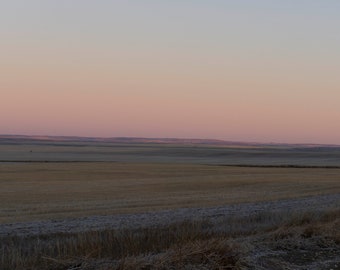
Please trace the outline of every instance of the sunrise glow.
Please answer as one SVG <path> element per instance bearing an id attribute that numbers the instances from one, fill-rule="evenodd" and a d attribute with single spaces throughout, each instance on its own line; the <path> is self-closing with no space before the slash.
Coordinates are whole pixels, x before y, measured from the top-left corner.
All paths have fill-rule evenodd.
<path id="1" fill-rule="evenodd" d="M 81 0 L 69 1 L 23 0 L 19 1 L 5 1 L 0 4 L 1 59 L 0 66 L 0 134 L 65 135 L 112 137 L 120 136 L 151 137 L 204 138 L 244 141 L 304 143 L 329 143 L 340 144 L 340 1 L 217 1 L 97 1 Z"/>

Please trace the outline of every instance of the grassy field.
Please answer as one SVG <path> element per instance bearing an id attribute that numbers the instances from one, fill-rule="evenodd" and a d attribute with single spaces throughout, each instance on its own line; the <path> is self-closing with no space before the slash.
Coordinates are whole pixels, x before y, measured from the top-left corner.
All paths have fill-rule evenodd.
<path id="1" fill-rule="evenodd" d="M 211 269 L 218 270 L 222 269 L 237 270 L 294 270 L 298 269 L 319 270 L 340 269 L 339 251 L 340 247 L 340 210 L 331 208 L 323 211 L 314 210 L 310 211 L 270 212 L 263 212 L 240 218 L 226 218 L 222 223 L 216 223 L 214 219 L 191 222 L 174 223 L 159 227 L 130 230 L 118 230 L 90 231 L 79 233 L 62 233 L 45 235 L 20 237 L 16 236 L 4 236 L 0 238 L 0 269 L 5 270 L 41 269 L 66 270 L 126 270 L 147 269 L 151 270 L 196 269 L 206 270 Z"/>
<path id="2" fill-rule="evenodd" d="M 165 209 L 171 209 L 185 207 L 203 207 L 246 202 L 251 202 L 308 196 L 312 195 L 336 193 L 340 193 L 339 169 L 305 168 L 281 168 L 231 167 L 210 165 L 180 164 L 166 164 L 102 162 L 44 163 L 0 163 L 0 223 L 54 219 L 95 215 L 126 213 L 133 213 Z"/>

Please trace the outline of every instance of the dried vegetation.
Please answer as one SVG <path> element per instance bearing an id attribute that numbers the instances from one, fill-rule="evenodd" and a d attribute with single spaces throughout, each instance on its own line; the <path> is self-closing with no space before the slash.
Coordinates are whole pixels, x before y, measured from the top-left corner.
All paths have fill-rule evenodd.
<path id="1" fill-rule="evenodd" d="M 1 269 L 52 269 L 56 270 L 77 269 L 118 269 L 122 270 L 135 269 L 253 269 L 261 270 L 266 269 L 339 269 L 340 263 L 338 256 L 340 249 L 340 210 L 336 208 L 321 212 L 316 210 L 303 213 L 259 213 L 245 218 L 235 219 L 226 219 L 222 222 L 216 223 L 212 220 L 203 220 L 195 222 L 188 221 L 165 226 L 134 230 L 116 230 L 94 231 L 79 233 L 67 233 L 37 236 L 33 237 L 26 236 L 18 237 L 12 236 L 2 237 L 0 253 Z"/>

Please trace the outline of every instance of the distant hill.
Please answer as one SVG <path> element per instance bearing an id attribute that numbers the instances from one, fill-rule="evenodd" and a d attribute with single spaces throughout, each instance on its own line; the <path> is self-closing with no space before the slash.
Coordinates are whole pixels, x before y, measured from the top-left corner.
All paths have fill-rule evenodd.
<path id="1" fill-rule="evenodd" d="M 166 144 L 201 145 L 211 145 L 229 147 L 298 147 L 298 148 L 303 147 L 309 148 L 320 147 L 340 147 L 339 145 L 321 144 L 298 144 L 276 143 L 267 143 L 245 142 L 230 141 L 211 139 L 193 139 L 171 138 L 154 138 L 132 137 L 110 137 L 106 138 L 100 137 L 88 137 L 66 136 L 42 136 L 38 135 L 34 136 L 26 135 L 0 135 L 0 143 L 9 143 L 34 141 L 47 142 L 90 142 L 113 143 L 139 144 L 148 143 Z"/>

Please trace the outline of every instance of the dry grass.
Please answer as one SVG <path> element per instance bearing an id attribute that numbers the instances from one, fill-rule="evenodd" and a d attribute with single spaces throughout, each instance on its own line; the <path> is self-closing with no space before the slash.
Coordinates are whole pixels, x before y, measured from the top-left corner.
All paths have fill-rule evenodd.
<path id="1" fill-rule="evenodd" d="M 322 215 L 317 215 L 311 212 L 303 214 L 298 218 L 296 216 L 283 225 L 268 233 L 256 237 L 252 240 L 256 243 L 257 248 L 270 255 L 260 257 L 255 260 L 252 258 L 249 264 L 259 270 L 266 269 L 296 269 L 327 270 L 332 269 L 336 270 L 340 269 L 340 211 L 338 209 L 326 213 Z"/>
<path id="2" fill-rule="evenodd" d="M 0 223 L 73 217 L 108 214 L 131 213 L 186 207 L 204 207 L 225 204 L 280 199 L 314 195 L 336 193 L 340 192 L 339 169 L 305 168 L 254 168 L 180 164 L 154 164 L 112 163 L 108 162 L 98 163 L 80 163 L 26 163 L 0 164 Z"/>
<path id="3" fill-rule="evenodd" d="M 120 260 L 115 268 L 119 269 L 129 270 L 138 269 L 212 269 L 216 270 L 225 269 L 236 269 L 240 258 L 240 253 L 237 246 L 231 243 L 227 238 L 221 237 L 217 238 L 212 238 L 204 240 L 195 240 L 181 245 L 177 245 L 168 249 L 164 252 L 155 256 L 128 257 Z"/>
<path id="4" fill-rule="evenodd" d="M 3 237 L 0 242 L 0 269 L 6 270 L 33 269 L 70 269 L 118 269 L 122 270 L 143 269 L 239 269 L 299 269 L 300 265 L 304 269 L 328 269 L 322 268 L 338 262 L 337 255 L 340 249 L 339 227 L 340 229 L 340 209 L 330 209 L 324 212 L 286 213 L 282 213 L 280 220 L 272 217 L 270 212 L 257 214 L 253 216 L 239 219 L 226 219 L 223 224 L 217 224 L 212 220 L 203 220 L 199 222 L 186 222 L 148 229 L 114 231 L 110 230 L 68 234 L 68 233 L 30 237 Z"/>

